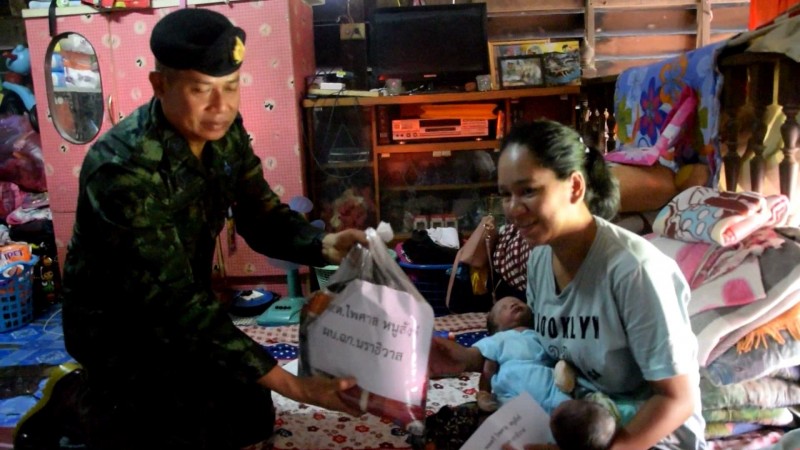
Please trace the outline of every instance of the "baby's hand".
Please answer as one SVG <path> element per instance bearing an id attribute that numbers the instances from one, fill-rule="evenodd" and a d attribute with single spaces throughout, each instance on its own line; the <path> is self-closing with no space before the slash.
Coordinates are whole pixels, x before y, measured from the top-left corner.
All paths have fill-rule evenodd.
<path id="1" fill-rule="evenodd" d="M 486 391 L 479 391 L 477 394 L 477 403 L 480 410 L 486 412 L 494 412 L 499 408 L 499 404 L 490 392 Z"/>
<path id="2" fill-rule="evenodd" d="M 576 383 L 576 371 L 569 363 L 564 360 L 559 360 L 555 366 L 554 371 L 555 385 L 563 392 L 569 394 L 574 390 Z"/>

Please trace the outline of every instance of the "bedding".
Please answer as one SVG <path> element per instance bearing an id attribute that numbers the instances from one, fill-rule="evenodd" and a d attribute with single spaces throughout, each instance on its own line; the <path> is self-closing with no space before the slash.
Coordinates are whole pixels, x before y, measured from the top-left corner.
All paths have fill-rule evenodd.
<path id="1" fill-rule="evenodd" d="M 653 244 L 676 261 L 690 284 L 692 295 L 688 308 L 692 327 L 698 339 L 698 362 L 701 367 L 701 396 L 706 424 L 706 437 L 720 443 L 710 448 L 763 448 L 774 441 L 770 431 L 777 427 L 795 427 L 795 415 L 792 408 L 800 403 L 800 386 L 796 378 L 800 361 L 800 269 L 800 247 L 796 240 L 798 228 L 782 227 L 786 219 L 788 200 L 785 196 L 765 196 L 755 193 L 721 193 L 697 186 L 678 195 L 659 212 L 649 238 Z M 745 442 L 731 438 L 750 433 L 764 437 L 763 442 Z"/>
<path id="2" fill-rule="evenodd" d="M 702 375 L 715 385 L 725 385 L 757 379 L 771 374 L 781 369 L 793 367 L 800 365 L 800 341 L 786 331 L 779 332 L 782 340 L 765 344 L 746 352 L 741 352 L 736 346 L 732 346 L 701 371 Z"/>
<path id="3" fill-rule="evenodd" d="M 664 149 L 657 159 L 674 171 L 688 164 L 699 163 L 708 165 L 712 174 L 717 173 L 720 164 L 719 153 L 718 124 L 720 108 L 719 97 L 722 85 L 720 73 L 716 69 L 716 59 L 721 49 L 725 46 L 725 42 L 718 42 L 659 62 L 625 70 L 618 77 L 615 88 L 614 107 L 617 129 L 618 149 L 656 147 L 663 132 L 680 134 L 680 138 L 669 137 L 671 148 Z M 673 109 L 680 110 L 680 105 L 696 104 L 695 120 L 691 120 L 687 111 L 680 114 L 671 113 L 680 120 L 670 120 L 670 123 L 683 129 L 682 133 L 667 128 L 667 119 Z M 694 96 L 684 94 L 686 86 L 692 89 Z M 709 185 L 715 185 L 717 180 L 712 179 Z"/>

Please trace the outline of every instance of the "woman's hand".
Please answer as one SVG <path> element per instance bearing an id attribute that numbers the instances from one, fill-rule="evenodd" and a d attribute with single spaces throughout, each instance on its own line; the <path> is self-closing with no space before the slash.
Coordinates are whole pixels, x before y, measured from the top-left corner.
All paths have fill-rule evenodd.
<path id="1" fill-rule="evenodd" d="M 429 365 L 430 375 L 435 377 L 454 376 L 466 371 L 478 371 L 482 369 L 483 359 L 478 348 L 468 348 L 448 339 L 438 337 L 434 337 L 432 342 L 429 359 Z"/>
<path id="2" fill-rule="evenodd" d="M 360 244 L 367 246 L 368 242 L 364 231 L 355 229 L 347 229 L 336 233 L 332 233 L 325 235 L 322 241 L 322 253 L 324 258 L 332 264 L 339 264 L 355 244 Z"/>
<path id="3" fill-rule="evenodd" d="M 260 384 L 288 398 L 298 402 L 308 404 L 335 411 L 340 411 L 355 416 L 359 416 L 363 414 L 359 409 L 348 405 L 342 401 L 340 393 L 356 385 L 355 377 L 339 378 L 327 378 L 319 376 L 307 377 L 298 377 L 276 366 L 259 380 Z"/>
<path id="4" fill-rule="evenodd" d="M 625 426 L 617 432 L 610 448 L 616 450 L 651 448 L 664 438 L 681 426 L 693 413 L 696 396 L 700 391 L 692 384 L 692 377 L 686 374 L 649 382 L 653 390 L 653 395 L 640 406 L 636 414 Z"/>

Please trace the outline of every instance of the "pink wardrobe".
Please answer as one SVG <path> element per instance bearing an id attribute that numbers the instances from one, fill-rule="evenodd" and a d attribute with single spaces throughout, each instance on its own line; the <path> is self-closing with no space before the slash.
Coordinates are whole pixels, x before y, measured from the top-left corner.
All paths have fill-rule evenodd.
<path id="1" fill-rule="evenodd" d="M 99 11 L 87 6 L 57 8 L 55 27 L 51 33 L 46 9 L 24 11 L 50 199 L 59 257 L 63 261 L 71 234 L 77 196 L 79 170 L 84 156 L 92 142 L 121 118 L 152 97 L 147 75 L 155 66 L 149 47 L 149 37 L 154 24 L 168 12 L 184 7 L 208 8 L 223 13 L 247 33 L 245 61 L 241 69 L 242 114 L 256 153 L 261 157 L 268 182 L 286 203 L 296 195 L 305 195 L 301 152 L 303 135 L 300 103 L 305 91 L 305 79 L 314 73 L 312 8 L 301 0 L 233 1 L 226 3 L 189 1 L 181 6 L 177 0 L 154 0 L 151 9 Z M 270 290 L 282 291 L 281 286 L 271 284 L 281 281 L 284 271 L 269 264 L 266 258 L 250 250 L 242 239 L 237 238 L 235 252 L 224 238 L 218 246 L 218 274 L 227 285 L 269 285 Z M 81 65 L 85 56 L 75 53 L 87 50 L 96 55 L 96 64 L 88 68 Z M 72 75 L 65 86 L 64 73 L 71 71 Z M 109 255 L 109 263 L 125 263 L 114 261 L 114 255 Z M 83 128 L 75 135 L 75 129 L 81 123 Z"/>

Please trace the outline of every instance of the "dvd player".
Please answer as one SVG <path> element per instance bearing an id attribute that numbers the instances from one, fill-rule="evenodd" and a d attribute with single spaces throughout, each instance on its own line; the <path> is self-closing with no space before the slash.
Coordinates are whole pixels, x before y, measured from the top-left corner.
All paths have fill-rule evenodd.
<path id="1" fill-rule="evenodd" d="M 392 120 L 392 140 L 399 141 L 429 139 L 474 137 L 477 138 L 489 136 L 489 119 L 440 118 L 434 119 L 398 119 Z"/>

